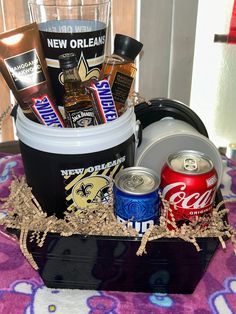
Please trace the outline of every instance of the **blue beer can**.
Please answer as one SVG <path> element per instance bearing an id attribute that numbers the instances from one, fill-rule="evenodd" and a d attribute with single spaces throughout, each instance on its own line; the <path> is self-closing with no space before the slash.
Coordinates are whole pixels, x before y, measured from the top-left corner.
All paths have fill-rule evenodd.
<path id="1" fill-rule="evenodd" d="M 118 221 L 122 223 L 126 222 L 138 231 L 138 232 L 141 237 L 152 224 L 156 224 L 159 222 L 160 210 L 159 188 L 160 180 L 157 174 L 151 169 L 144 167 L 130 167 L 122 170 L 115 176 L 113 188 L 114 198 L 114 211 Z"/>

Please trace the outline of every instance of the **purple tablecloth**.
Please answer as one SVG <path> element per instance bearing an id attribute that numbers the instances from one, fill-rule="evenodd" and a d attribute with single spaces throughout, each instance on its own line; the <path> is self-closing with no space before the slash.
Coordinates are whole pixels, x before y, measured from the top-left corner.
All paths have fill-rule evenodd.
<path id="1" fill-rule="evenodd" d="M 192 295 L 180 295 L 152 293 L 111 292 L 103 291 L 58 289 L 50 289 L 45 287 L 38 273 L 31 267 L 22 254 L 20 250 L 18 241 L 14 240 L 5 233 L 2 226 L 0 232 L 0 314 L 44 314 L 48 313 L 65 314 L 87 313 L 94 314 L 126 314 L 133 313 L 137 314 L 166 313 L 185 313 L 203 314 L 212 313 L 231 314 L 236 313 L 236 258 L 234 255 L 231 243 L 227 242 L 227 249 L 224 250 L 219 247 L 210 264 L 207 271 Z M 20 155 L 6 155 L 2 154 L 0 157 L 0 197 L 6 197 L 9 193 L 8 188 L 12 179 L 11 169 L 14 170 L 15 175 L 23 175 L 24 171 Z M 225 199 L 236 198 L 236 163 L 224 158 L 223 160 L 224 170 L 222 184 L 222 193 Z M 229 219 L 230 223 L 236 227 L 236 202 L 234 203 L 228 203 L 226 207 L 230 209 Z M 0 214 L 1 217 L 6 214 L 1 209 Z"/>

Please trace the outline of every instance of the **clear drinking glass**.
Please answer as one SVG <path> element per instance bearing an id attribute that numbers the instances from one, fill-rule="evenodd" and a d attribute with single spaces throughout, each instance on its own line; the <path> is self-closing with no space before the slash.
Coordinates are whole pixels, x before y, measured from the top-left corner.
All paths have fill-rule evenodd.
<path id="1" fill-rule="evenodd" d="M 29 0 L 28 4 L 31 20 L 37 22 L 39 29 L 45 56 L 47 63 L 50 76 L 57 99 L 57 104 L 60 104 L 64 90 L 63 87 L 62 72 L 60 68 L 58 59 L 59 55 L 68 52 L 75 52 L 79 61 L 78 64 L 79 75 L 83 81 L 92 78 L 98 78 L 103 61 L 106 49 L 107 36 L 110 19 L 110 0 Z"/>

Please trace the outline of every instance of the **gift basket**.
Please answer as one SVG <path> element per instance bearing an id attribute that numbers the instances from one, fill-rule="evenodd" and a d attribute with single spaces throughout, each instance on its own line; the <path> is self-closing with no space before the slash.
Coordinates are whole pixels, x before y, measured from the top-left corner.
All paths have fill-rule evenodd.
<path id="1" fill-rule="evenodd" d="M 161 98 L 141 102 L 138 95 L 132 92 L 132 84 L 135 77 L 135 59 L 143 48 L 142 43 L 126 35 L 116 34 L 114 41 L 114 52 L 109 56 L 104 57 L 110 6 L 110 0 L 102 0 L 83 5 L 51 5 L 42 1 L 28 1 L 33 23 L 0 35 L 1 70 L 18 103 L 16 127 L 26 177 L 15 179 L 11 186 L 11 192 L 4 204 L 8 214 L 2 221 L 10 233 L 18 237 L 22 252 L 34 268 L 38 270 L 46 286 L 56 288 L 72 288 L 106 290 L 181 293 L 192 293 L 204 273 L 220 242 L 225 247 L 225 240 L 230 237 L 234 244 L 235 231 L 228 225 L 220 188 L 222 165 L 220 153 L 208 137 L 207 130 L 198 116 L 187 106 L 177 101 Z"/>

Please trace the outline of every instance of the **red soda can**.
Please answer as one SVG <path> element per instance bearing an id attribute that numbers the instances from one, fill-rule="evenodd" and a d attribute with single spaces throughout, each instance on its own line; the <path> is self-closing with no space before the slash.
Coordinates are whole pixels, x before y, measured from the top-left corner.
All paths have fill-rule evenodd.
<path id="1" fill-rule="evenodd" d="M 170 208 L 172 211 L 177 227 L 179 227 L 184 223 L 188 224 L 190 222 L 194 221 L 197 217 L 210 216 L 214 205 L 216 191 L 217 187 L 218 179 L 217 173 L 211 160 L 204 154 L 197 151 L 191 151 L 185 150 L 170 155 L 161 172 L 161 182 L 160 187 L 163 198 L 173 204 L 169 204 Z M 171 216 L 169 210 L 167 218 L 171 221 Z M 167 228 L 171 229 L 170 224 Z"/>

